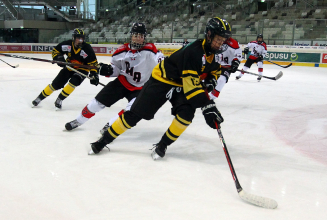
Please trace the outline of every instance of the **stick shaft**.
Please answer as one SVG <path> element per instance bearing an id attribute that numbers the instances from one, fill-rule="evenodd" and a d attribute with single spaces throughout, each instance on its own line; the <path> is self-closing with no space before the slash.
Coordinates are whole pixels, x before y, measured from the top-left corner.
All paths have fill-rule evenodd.
<path id="1" fill-rule="evenodd" d="M 15 68 L 19 66 L 18 64 L 14 66 L 8 63 L 1 59 L 0 58 L 1 61 L 13 68 Z"/>
<path id="2" fill-rule="evenodd" d="M 285 66 L 280 65 L 271 61 L 267 60 L 264 61 L 266 61 L 281 67 L 283 68 L 287 68 L 293 65 L 292 64 L 292 63 L 289 64 Z"/>
<path id="3" fill-rule="evenodd" d="M 91 80 L 94 79 L 85 74 L 69 66 L 66 66 L 66 68 L 75 72 Z M 105 85 L 100 82 L 99 83 L 100 85 L 105 86 Z"/>
<path id="4" fill-rule="evenodd" d="M 226 144 L 221 131 L 219 126 L 216 123 L 217 128 L 217 132 L 225 154 L 230 170 L 236 186 L 238 192 L 242 191 L 242 188 L 239 182 L 234 168 L 228 151 L 227 148 Z"/>
<path id="5" fill-rule="evenodd" d="M 79 64 L 64 62 L 60 61 L 50 60 L 38 58 L 30 57 L 15 55 L 10 54 L 0 53 L 0 55 L 10 57 L 24 59 L 37 61 L 44 62 L 48 62 L 54 64 L 54 63 L 59 64 L 71 66 L 75 66 L 90 69 L 97 68 L 96 66 L 92 66 L 88 65 Z"/>

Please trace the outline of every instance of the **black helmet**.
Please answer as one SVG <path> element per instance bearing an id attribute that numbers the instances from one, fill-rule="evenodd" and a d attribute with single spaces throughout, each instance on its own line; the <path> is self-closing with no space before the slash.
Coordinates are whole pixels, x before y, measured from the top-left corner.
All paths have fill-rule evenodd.
<path id="1" fill-rule="evenodd" d="M 73 30 L 72 38 L 75 44 L 75 39 L 77 38 L 81 38 L 84 40 L 80 43 L 79 43 L 77 47 L 80 48 L 81 48 L 84 42 L 85 38 L 85 33 L 82 29 L 76 28 Z"/>
<path id="2" fill-rule="evenodd" d="M 206 26 L 205 33 L 206 36 L 210 36 L 212 40 L 216 34 L 220 36 L 228 39 L 231 35 L 231 28 L 228 22 L 224 19 L 222 19 L 218 17 L 213 17 L 215 18 L 210 19 L 207 24 Z M 210 30 L 210 34 L 209 32 Z"/>
<path id="3" fill-rule="evenodd" d="M 216 34 L 217 35 L 223 37 L 227 39 L 231 36 L 231 27 L 229 23 L 224 19 L 222 19 L 218 17 L 213 17 L 215 18 L 210 19 L 207 24 L 206 27 L 205 32 L 206 40 L 209 35 L 211 42 Z M 210 51 L 216 53 L 220 53 L 224 51 Z"/>
<path id="4" fill-rule="evenodd" d="M 132 26 L 130 33 L 131 35 L 130 41 L 130 45 L 133 49 L 137 49 L 137 50 L 143 47 L 146 43 L 146 34 L 147 36 L 146 28 L 144 23 L 134 23 Z M 132 35 L 134 35 L 135 34 L 142 34 L 144 36 L 144 40 L 142 44 L 134 42 L 132 42 Z"/>
<path id="5" fill-rule="evenodd" d="M 257 41 L 260 45 L 263 41 L 263 35 L 262 34 L 258 34 L 257 37 Z M 260 41 L 258 41 L 258 38 L 262 38 L 262 40 Z"/>

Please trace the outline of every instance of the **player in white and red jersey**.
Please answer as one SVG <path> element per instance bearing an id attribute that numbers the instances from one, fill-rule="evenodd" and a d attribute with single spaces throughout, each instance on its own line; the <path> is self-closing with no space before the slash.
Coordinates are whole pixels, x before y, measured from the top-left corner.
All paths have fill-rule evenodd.
<path id="1" fill-rule="evenodd" d="M 131 29 L 131 38 L 130 43 L 127 43 L 118 48 L 113 54 L 111 64 L 100 64 L 101 68 L 99 69 L 100 75 L 116 77 L 116 79 L 108 83 L 82 111 L 76 119 L 70 122 L 66 123 L 65 127 L 68 131 L 74 129 L 86 122 L 98 112 L 106 107 L 109 107 L 121 99 L 126 98 L 129 102 L 125 110 L 129 110 L 129 109 L 145 83 L 151 75 L 153 69 L 164 57 L 162 53 L 158 51 L 155 45 L 151 43 L 146 43 L 146 29 L 144 23 L 134 23 Z M 114 118 L 117 119 L 118 115 Z"/>
<path id="2" fill-rule="evenodd" d="M 221 65 L 221 73 L 218 79 L 214 89 L 209 94 L 211 100 L 215 99 L 218 97 L 224 86 L 228 81 L 230 74 L 236 72 L 238 68 L 242 58 L 242 50 L 239 45 L 239 42 L 234 39 L 230 37 L 223 45 L 223 47 L 226 47 L 224 52 L 220 54 L 216 54 L 217 57 L 218 55 L 218 61 Z"/>
<path id="3" fill-rule="evenodd" d="M 242 70 L 247 71 L 251 66 L 254 62 L 256 62 L 258 67 L 258 72 L 260 76 L 256 79 L 259 81 L 261 80 L 263 72 L 263 59 L 266 55 L 267 53 L 267 49 L 266 44 L 263 40 L 263 36 L 262 34 L 258 34 L 257 37 L 257 39 L 258 40 L 249 42 L 246 48 L 244 48 L 244 54 L 247 54 L 252 47 L 252 51 L 245 64 Z M 241 72 L 236 78 L 237 80 L 241 78 L 243 76 L 244 72 Z"/>

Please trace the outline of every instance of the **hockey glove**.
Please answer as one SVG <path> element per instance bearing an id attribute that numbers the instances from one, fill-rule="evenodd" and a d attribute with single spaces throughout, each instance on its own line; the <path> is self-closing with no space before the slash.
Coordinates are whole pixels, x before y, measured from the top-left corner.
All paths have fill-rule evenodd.
<path id="1" fill-rule="evenodd" d="M 240 62 L 238 59 L 234 59 L 231 64 L 231 73 L 235 73 L 237 70 L 239 66 Z"/>
<path id="2" fill-rule="evenodd" d="M 258 62 L 263 61 L 263 56 L 261 55 L 259 55 L 257 60 Z"/>
<path id="3" fill-rule="evenodd" d="M 248 54 L 249 50 L 248 46 L 247 48 L 246 46 L 243 51 L 245 53 L 243 54 Z"/>
<path id="4" fill-rule="evenodd" d="M 58 55 L 53 58 L 54 61 L 66 62 L 66 61 L 63 55 L 61 54 Z M 58 63 L 56 64 L 60 67 L 65 67 L 65 64 L 62 64 Z"/>
<path id="5" fill-rule="evenodd" d="M 99 77 L 97 72 L 93 71 L 91 71 L 89 75 L 89 77 L 93 79 L 90 79 L 90 82 L 92 84 L 96 86 L 99 84 Z"/>
<path id="6" fill-rule="evenodd" d="M 113 68 L 110 64 L 108 65 L 109 64 L 100 63 L 99 66 L 100 64 L 99 73 L 100 75 L 108 77 L 112 75 L 113 73 Z"/>
<path id="7" fill-rule="evenodd" d="M 206 122 L 211 128 L 216 129 L 216 125 L 215 122 L 217 122 L 219 124 L 223 122 L 224 120 L 217 108 L 214 102 L 215 101 L 209 100 L 206 104 L 206 105 L 201 108 L 203 114 L 205 118 Z"/>
<path id="8" fill-rule="evenodd" d="M 206 88 L 208 93 L 210 93 L 215 87 L 217 83 L 217 82 L 214 76 L 210 74 L 209 73 L 202 83 L 202 85 Z"/>

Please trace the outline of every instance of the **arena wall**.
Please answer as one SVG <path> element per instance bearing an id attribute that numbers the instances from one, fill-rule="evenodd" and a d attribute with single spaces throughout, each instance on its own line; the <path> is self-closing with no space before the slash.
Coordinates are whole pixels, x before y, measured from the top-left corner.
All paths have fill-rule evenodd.
<path id="1" fill-rule="evenodd" d="M 327 47 L 321 46 L 298 46 L 276 45 L 268 45 L 267 50 L 268 52 L 265 59 L 269 60 L 281 65 L 289 64 L 291 62 L 295 66 L 325 67 L 327 67 Z M 52 49 L 57 45 L 55 44 L 33 43 L 20 44 L 15 43 L 0 43 L 0 53 L 51 53 Z M 116 44 L 91 44 L 97 56 L 111 56 L 114 52 L 120 45 Z M 157 48 L 163 52 L 165 56 L 168 56 L 178 49 L 181 48 L 181 44 L 177 43 L 156 43 Z M 241 45 L 242 49 L 247 45 Z M 265 61 L 264 64 L 271 64 Z M 242 61 L 244 64 L 245 60 Z"/>

